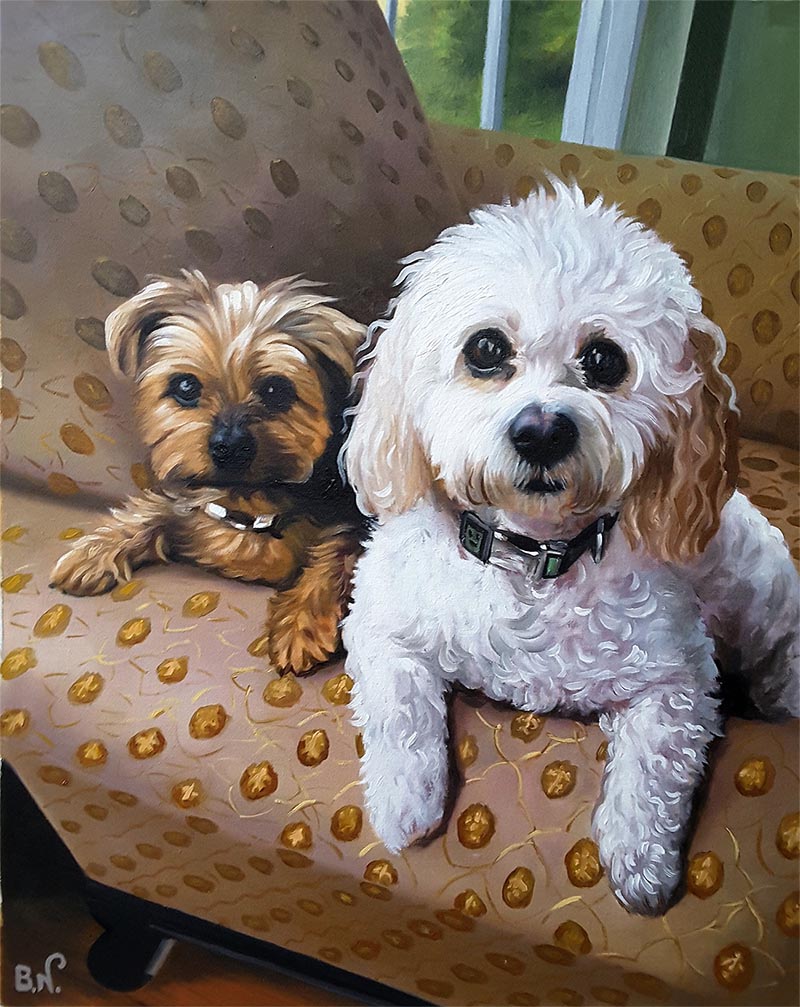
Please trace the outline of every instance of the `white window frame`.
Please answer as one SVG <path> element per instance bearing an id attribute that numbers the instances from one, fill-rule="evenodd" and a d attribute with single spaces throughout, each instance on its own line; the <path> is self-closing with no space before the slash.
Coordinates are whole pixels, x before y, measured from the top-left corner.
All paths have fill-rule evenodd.
<path id="1" fill-rule="evenodd" d="M 385 18 L 392 36 L 395 36 L 398 7 L 398 0 L 386 0 L 385 9 Z"/>
<path id="2" fill-rule="evenodd" d="M 621 146 L 648 0 L 582 0 L 575 50 L 565 104 L 561 137 L 563 141 L 617 149 Z"/>
<path id="3" fill-rule="evenodd" d="M 480 125 L 481 129 L 500 130 L 503 124 L 504 96 L 509 44 L 510 0 L 489 0 L 481 98 Z"/>
<path id="4" fill-rule="evenodd" d="M 648 0 L 582 0 L 576 43 L 565 103 L 561 137 L 563 141 L 619 149 L 623 136 Z M 480 125 L 482 129 L 497 130 L 502 128 L 505 84 L 509 44 L 510 0 L 489 0 L 482 86 Z M 385 15 L 393 36 L 396 28 L 397 0 L 386 0 Z"/>

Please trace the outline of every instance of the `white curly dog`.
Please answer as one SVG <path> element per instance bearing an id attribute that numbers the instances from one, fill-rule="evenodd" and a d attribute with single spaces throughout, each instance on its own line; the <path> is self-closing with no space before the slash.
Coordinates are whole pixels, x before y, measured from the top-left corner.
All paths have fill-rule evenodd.
<path id="1" fill-rule="evenodd" d="M 344 627 L 356 722 L 364 733 L 362 776 L 372 825 L 392 852 L 437 829 L 444 815 L 448 783 L 446 696 L 455 682 L 526 711 L 599 716 L 609 742 L 601 797 L 593 815 L 593 831 L 613 892 L 631 912 L 664 912 L 680 880 L 692 799 L 703 774 L 709 742 L 721 732 L 715 640 L 739 661 L 759 710 L 766 716 L 798 715 L 799 581 L 783 538 L 735 488 L 734 388 L 718 367 L 725 347 L 722 332 L 701 313 L 701 300 L 680 257 L 654 234 L 598 199 L 586 207 L 581 190 L 550 180 L 555 196 L 542 190 L 518 205 L 489 206 L 473 212 L 470 223 L 446 229 L 429 249 L 405 259 L 390 319 L 375 325 L 380 331 L 346 449 L 346 467 L 365 513 L 377 516 L 376 527 L 356 570 L 352 609 Z"/>

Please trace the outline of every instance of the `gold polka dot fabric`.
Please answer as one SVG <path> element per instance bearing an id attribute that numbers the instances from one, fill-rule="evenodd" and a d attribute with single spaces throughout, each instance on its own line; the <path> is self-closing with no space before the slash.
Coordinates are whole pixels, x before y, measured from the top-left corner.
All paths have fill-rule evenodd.
<path id="1" fill-rule="evenodd" d="M 112 379 L 105 356 L 103 320 L 151 274 L 198 267 L 215 280 L 269 279 L 299 272 L 326 283 L 347 310 L 369 321 L 383 310 L 400 256 L 428 242 L 458 211 L 431 148 L 430 134 L 378 5 L 368 3 L 178 2 L 119 3 L 103 2 L 3 4 L 2 209 L 2 413 L 7 466 L 48 492 L 66 498 L 81 492 L 115 498 L 147 485 L 147 475 L 130 436 L 128 392 Z"/>
<path id="2" fill-rule="evenodd" d="M 709 790 L 687 856 L 686 895 L 661 921 L 628 916 L 609 892 L 591 835 L 591 812 L 599 791 L 607 745 L 597 727 L 506 710 L 476 697 L 462 696 L 455 702 L 453 740 L 461 781 L 447 832 L 426 846 L 391 855 L 374 836 L 364 809 L 357 769 L 363 745 L 349 718 L 350 678 L 338 664 L 305 679 L 279 678 L 266 667 L 260 648 L 266 591 L 256 586 L 217 579 L 183 565 L 149 569 L 105 597 L 66 599 L 47 588 L 48 570 L 63 548 L 99 523 L 101 513 L 13 491 L 6 494 L 3 523 L 5 650 L 2 666 L 1 748 L 89 876 L 127 892 L 287 946 L 442 1004 L 614 1003 L 643 1004 L 712 1003 L 740 991 L 748 1003 L 789 1003 L 796 985 L 800 808 L 797 802 L 797 725 L 733 721 L 715 752 Z M 789 448 L 745 440 L 741 452 L 746 493 L 788 535 L 797 558 L 799 514 L 791 502 L 798 457 Z"/>
<path id="3" fill-rule="evenodd" d="M 798 179 L 776 174 L 729 169 L 664 158 L 630 157 L 619 152 L 474 130 L 463 131 L 437 124 L 434 136 L 447 174 L 464 208 L 526 195 L 549 172 L 563 179 L 575 178 L 589 200 L 599 193 L 653 229 L 674 246 L 689 267 L 704 298 L 704 310 L 725 332 L 729 346 L 723 366 L 736 385 L 744 435 L 798 447 L 798 388 L 800 384 L 800 360 L 798 339 L 799 261 Z"/>
<path id="4" fill-rule="evenodd" d="M 739 486 L 770 522 L 780 529 L 786 540 L 796 565 L 800 568 L 800 502 L 798 492 L 800 457 L 795 449 L 759 441 L 744 439 L 740 445 L 740 465 Z"/>
<path id="5" fill-rule="evenodd" d="M 266 590 L 175 565 L 138 571 L 133 580 L 98 598 L 66 598 L 47 587 L 54 559 L 103 520 L 97 497 L 117 499 L 148 480 L 131 432 L 127 395 L 109 374 L 103 349 L 103 319 L 151 273 L 197 265 L 216 279 L 264 278 L 298 270 L 329 281 L 365 319 L 388 292 L 398 255 L 426 244 L 468 205 L 530 190 L 544 166 L 616 198 L 674 242 L 694 268 L 710 310 L 731 339 L 728 361 L 749 430 L 779 443 L 743 442 L 741 487 L 800 554 L 796 456 L 785 420 L 796 407 L 797 360 L 790 330 L 797 316 L 796 191 L 787 179 L 437 128 L 433 140 L 377 7 L 371 3 L 119 2 L 4 5 L 2 278 L 2 409 L 6 472 L 2 529 L 4 640 L 0 726 L 2 749 L 89 877 L 138 896 L 286 946 L 441 1004 L 651 1004 L 792 1002 L 797 982 L 799 807 L 797 800 L 797 726 L 734 722 L 715 752 L 710 786 L 688 854 L 685 897 L 661 921 L 630 917 L 610 895 L 591 837 L 591 812 L 599 791 L 606 745 L 597 727 L 507 710 L 470 695 L 456 700 L 452 736 L 461 782 L 446 833 L 428 844 L 393 856 L 377 841 L 365 812 L 357 771 L 364 743 L 348 717 L 352 681 L 339 664 L 302 679 L 278 678 L 265 663 Z"/>

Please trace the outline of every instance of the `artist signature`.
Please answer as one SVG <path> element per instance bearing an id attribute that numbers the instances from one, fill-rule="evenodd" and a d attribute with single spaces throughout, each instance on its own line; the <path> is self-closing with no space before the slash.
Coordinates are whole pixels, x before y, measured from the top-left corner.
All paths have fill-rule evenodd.
<path id="1" fill-rule="evenodd" d="M 24 964 L 17 964 L 14 968 L 14 987 L 16 992 L 27 993 L 39 993 L 45 990 L 52 994 L 57 994 L 61 993 L 61 987 L 55 985 L 52 973 L 54 968 L 65 970 L 67 963 L 66 957 L 60 952 L 56 952 L 49 955 L 45 960 L 42 972 L 37 973 L 34 978 L 32 967 Z"/>

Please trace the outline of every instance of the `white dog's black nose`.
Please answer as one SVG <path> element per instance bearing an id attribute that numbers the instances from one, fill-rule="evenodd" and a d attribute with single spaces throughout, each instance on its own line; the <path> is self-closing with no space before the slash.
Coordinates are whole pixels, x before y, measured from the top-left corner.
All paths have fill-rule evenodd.
<path id="1" fill-rule="evenodd" d="M 578 429 L 574 422 L 563 413 L 545 412 L 540 405 L 531 405 L 522 410 L 513 420 L 509 429 L 509 434 L 516 450 L 524 460 L 531 464 L 546 467 L 551 466 L 562 460 L 572 452 L 578 440 Z"/>

